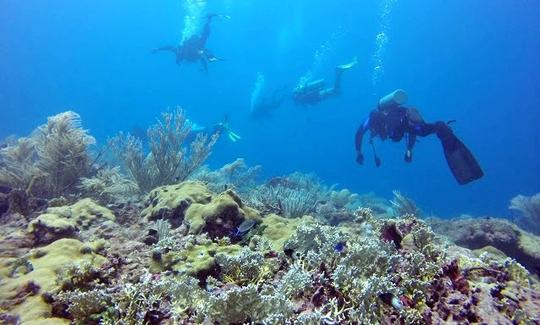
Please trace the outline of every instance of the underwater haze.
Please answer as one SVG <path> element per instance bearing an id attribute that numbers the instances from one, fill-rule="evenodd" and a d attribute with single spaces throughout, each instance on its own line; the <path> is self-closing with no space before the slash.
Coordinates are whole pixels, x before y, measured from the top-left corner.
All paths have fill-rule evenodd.
<path id="1" fill-rule="evenodd" d="M 153 125 L 161 112 L 181 106 L 197 125 L 212 126 L 227 117 L 230 128 L 242 138 L 234 143 L 223 137 L 213 149 L 209 166 L 218 167 L 242 156 L 249 165 L 262 165 L 264 179 L 297 171 L 316 174 L 325 184 L 390 198 L 395 189 L 411 198 L 427 213 L 449 218 L 463 214 L 507 217 L 509 200 L 517 194 L 533 195 L 540 189 L 540 90 L 538 54 L 540 50 L 540 4 L 534 1 L 422 1 L 376 0 L 357 1 L 287 0 L 131 1 L 24 1 L 2 0 L 0 6 L 0 137 L 27 135 L 48 117 L 69 109 L 79 113 L 85 126 L 101 146 L 119 131 L 130 132 Z M 448 168 L 438 139 L 434 136 L 423 138 L 416 144 L 412 164 L 403 162 L 404 142 L 374 141 L 383 165 L 374 167 L 370 145 L 364 143 L 364 166 L 357 165 L 354 143 L 355 132 L 381 97 L 398 88 L 405 89 L 409 95 L 408 104 L 417 107 L 426 121 L 456 120 L 451 127 L 476 157 L 486 176 L 465 186 L 458 185 Z M 209 63 L 208 71 L 201 71 L 200 64 L 184 63 L 177 67 L 171 53 L 151 53 L 151 49 L 166 45 L 176 45 L 202 28 L 205 16 L 212 13 L 227 15 L 212 20 L 208 48 L 223 61 Z M 314 105 L 295 105 L 289 95 L 302 77 L 312 80 L 324 77 L 331 85 L 335 66 L 351 61 L 356 56 L 359 64 L 343 74 L 341 95 Z M 267 96 L 277 89 L 283 89 L 288 98 L 270 115 L 256 118 L 250 115 L 250 108 L 259 96 Z"/>
<path id="2" fill-rule="evenodd" d="M 166 0 L 159 1 L 137 0 L 0 0 L 0 324 L 121 325 L 211 324 L 540 324 L 540 2 L 531 0 Z"/>

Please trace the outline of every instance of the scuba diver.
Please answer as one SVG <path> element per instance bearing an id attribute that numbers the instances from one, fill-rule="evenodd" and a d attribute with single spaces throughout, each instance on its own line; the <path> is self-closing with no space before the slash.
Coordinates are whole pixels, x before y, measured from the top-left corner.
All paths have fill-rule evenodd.
<path id="1" fill-rule="evenodd" d="M 220 17 L 229 18 L 229 16 L 211 14 L 206 16 L 207 20 L 202 32 L 201 35 L 193 35 L 178 46 L 165 46 L 151 50 L 154 54 L 161 51 L 169 51 L 175 54 L 176 58 L 176 64 L 180 65 L 182 61 L 186 61 L 191 62 L 200 61 L 204 71 L 207 71 L 209 63 L 223 60 L 213 55 L 211 51 L 206 48 L 206 43 L 210 34 L 210 23 L 214 17 Z"/>
<path id="2" fill-rule="evenodd" d="M 439 121 L 432 123 L 426 123 L 416 109 L 403 106 L 407 99 L 406 91 L 399 89 L 379 100 L 377 109 L 373 110 L 365 122 L 358 128 L 355 138 L 355 144 L 357 156 L 356 161 L 363 165 L 362 142 L 365 131 L 370 130 L 370 143 L 373 149 L 375 163 L 378 168 L 381 163 L 380 159 L 377 155 L 372 139 L 379 136 L 383 141 L 389 138 L 395 142 L 399 142 L 406 135 L 408 140 L 404 159 L 407 163 L 412 161 L 412 152 L 417 136 L 423 137 L 434 134 L 440 139 L 448 165 L 458 183 L 463 185 L 481 178 L 484 174 L 477 161 L 469 150 L 454 134 L 449 124 L 456 121 L 445 122 Z"/>
<path id="3" fill-rule="evenodd" d="M 300 105 L 313 105 L 318 103 L 323 100 L 337 96 L 341 94 L 342 75 L 344 71 L 352 68 L 358 63 L 356 56 L 351 63 L 340 65 L 335 68 L 335 77 L 334 86 L 325 88 L 325 79 L 320 79 L 297 86 L 293 91 L 292 97 L 295 104 Z"/>
<path id="4" fill-rule="evenodd" d="M 271 96 L 265 97 L 257 101 L 251 109 L 250 113 L 252 117 L 261 117 L 269 115 L 275 110 L 280 107 L 287 97 L 287 93 L 285 92 L 283 88 L 274 90 Z"/>
<path id="5" fill-rule="evenodd" d="M 188 137 L 190 141 L 194 140 L 198 134 L 220 134 L 218 135 L 226 134 L 229 140 L 234 143 L 241 139 L 241 136 L 236 133 L 232 131 L 229 125 L 227 116 L 225 116 L 224 121 L 216 124 L 211 127 L 205 127 L 193 122 L 188 119 L 188 122 L 191 123 L 191 131 Z"/>

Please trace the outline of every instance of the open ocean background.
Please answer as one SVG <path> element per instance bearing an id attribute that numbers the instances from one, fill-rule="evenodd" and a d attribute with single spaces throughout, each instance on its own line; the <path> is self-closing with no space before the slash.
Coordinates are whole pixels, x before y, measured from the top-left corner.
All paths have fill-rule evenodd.
<path id="1" fill-rule="evenodd" d="M 315 173 L 327 184 L 337 184 L 359 193 L 371 192 L 390 198 L 395 188 L 415 200 L 425 212 L 449 218 L 464 213 L 477 215 L 510 216 L 509 199 L 518 194 L 534 195 L 540 188 L 540 3 L 536 1 L 493 1 L 289 0 L 229 0 L 200 2 L 162 1 L 121 0 L 115 1 L 64 0 L 32 1 L 0 0 L 0 138 L 13 134 L 23 136 L 46 121 L 46 117 L 70 109 L 76 111 L 101 145 L 120 130 L 127 131 L 153 124 L 161 112 L 179 105 L 186 109 L 191 119 L 199 124 L 211 126 L 228 116 L 231 127 L 244 138 L 234 144 L 222 138 L 209 162 L 214 169 L 241 156 L 251 165 L 262 164 L 265 178 L 297 171 Z M 426 121 L 455 119 L 454 130 L 477 157 L 486 174 L 485 178 L 466 186 L 457 185 L 446 164 L 439 141 L 435 136 L 421 139 L 414 150 L 413 164 L 403 163 L 404 143 L 376 143 L 382 161 L 381 169 L 374 167 L 369 146 L 364 146 L 365 164 L 359 167 L 355 162 L 354 133 L 380 97 L 396 88 L 407 89 L 410 105 L 418 107 Z M 289 100 L 270 118 L 254 119 L 249 116 L 251 98 L 259 72 L 265 77 L 263 95 L 281 87 L 294 88 L 300 78 L 308 73 L 333 83 L 335 65 L 350 61 L 356 55 L 360 65 L 344 74 L 342 96 L 311 107 L 298 107 Z M 208 47 L 227 61 L 210 64 L 208 73 L 201 72 L 198 64 L 175 65 L 171 54 L 151 54 L 151 48 L 179 43 L 186 26 L 185 16 L 198 11 L 203 15 L 214 12 L 230 15 L 231 19 L 214 19 Z M 378 64 L 385 72 L 375 72 Z"/>

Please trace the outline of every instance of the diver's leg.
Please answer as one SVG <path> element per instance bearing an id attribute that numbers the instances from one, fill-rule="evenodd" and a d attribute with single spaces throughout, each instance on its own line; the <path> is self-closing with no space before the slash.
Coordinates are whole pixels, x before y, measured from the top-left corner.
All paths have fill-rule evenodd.
<path id="1" fill-rule="evenodd" d="M 425 137 L 435 133 L 438 135 L 444 133 L 452 132 L 451 128 L 445 123 L 441 121 L 439 121 L 432 123 L 426 123 L 422 121 L 412 125 L 412 133 L 418 136 Z"/>
<path id="2" fill-rule="evenodd" d="M 205 44 L 210 35 L 211 30 L 210 26 L 212 18 L 216 16 L 214 15 L 208 15 L 207 18 L 207 20 L 204 26 L 203 30 L 201 34 L 200 39 L 201 44 Z"/>
<path id="3" fill-rule="evenodd" d="M 336 67 L 335 72 L 335 78 L 334 87 L 332 91 L 333 96 L 334 95 L 339 95 L 341 92 L 342 81 L 342 77 L 343 71 L 348 70 L 352 68 L 358 63 L 356 57 L 354 57 L 354 59 L 349 63 L 340 65 Z"/>
<path id="4" fill-rule="evenodd" d="M 338 67 L 335 71 L 335 76 L 334 87 L 330 89 L 333 95 L 337 95 L 341 93 L 342 79 L 342 75 L 344 70 Z"/>

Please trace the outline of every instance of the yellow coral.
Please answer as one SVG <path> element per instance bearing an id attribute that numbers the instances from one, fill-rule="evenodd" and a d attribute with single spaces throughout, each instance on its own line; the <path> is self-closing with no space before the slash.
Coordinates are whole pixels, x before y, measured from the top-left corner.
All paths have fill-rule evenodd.
<path id="1" fill-rule="evenodd" d="M 54 291 L 58 289 L 56 281 L 57 275 L 63 267 L 68 264 L 82 262 L 86 261 L 97 267 L 103 264 L 107 261 L 104 257 L 94 254 L 81 254 L 80 249 L 84 243 L 74 239 L 61 239 L 39 249 L 40 254 L 29 254 L 28 259 L 34 269 L 30 272 L 15 278 L 8 277 L 4 278 L 0 286 L 0 300 L 9 301 L 13 299 L 25 286 L 32 282 L 40 287 L 40 293 Z M 51 316 L 51 306 L 44 302 L 40 294 L 29 296 L 21 303 L 14 306 L 7 312 L 20 315 L 22 322 L 26 324 L 44 324 L 48 322 L 54 324 L 69 323 L 68 321 L 48 318 Z M 0 267 L 0 274 L 6 275 L 10 266 L 3 263 Z"/>

